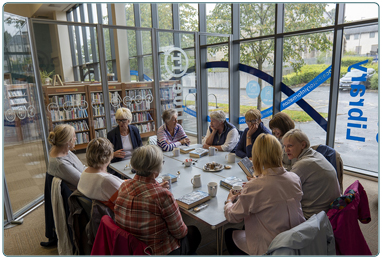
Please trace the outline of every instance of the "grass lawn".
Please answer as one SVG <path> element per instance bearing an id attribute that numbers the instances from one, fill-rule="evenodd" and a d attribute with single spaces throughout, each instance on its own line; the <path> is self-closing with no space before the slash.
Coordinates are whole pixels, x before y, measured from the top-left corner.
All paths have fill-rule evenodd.
<path id="1" fill-rule="evenodd" d="M 313 120 L 306 112 L 302 111 L 286 110 L 281 111 L 289 115 L 294 122 L 308 122 Z M 258 107 L 254 106 L 242 105 L 240 107 L 240 116 L 244 116 L 246 112 L 250 109 L 255 109 Z M 211 111 L 222 110 L 226 113 L 228 113 L 228 104 L 217 103 L 218 107 L 220 108 L 214 109 L 209 110 Z M 195 101 L 187 101 L 187 106 L 190 105 L 195 105 Z M 213 107 L 217 104 L 216 103 L 212 102 L 208 102 L 208 106 Z M 320 113 L 320 114 L 323 118 L 327 118 L 329 114 L 325 113 Z"/>

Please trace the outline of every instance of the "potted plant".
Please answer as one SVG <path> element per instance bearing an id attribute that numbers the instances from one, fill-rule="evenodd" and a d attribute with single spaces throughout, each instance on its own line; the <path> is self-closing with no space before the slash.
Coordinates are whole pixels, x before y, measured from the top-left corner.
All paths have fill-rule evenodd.
<path id="1" fill-rule="evenodd" d="M 48 72 L 44 70 L 40 70 L 40 75 L 42 83 L 42 84 L 49 85 L 51 84 L 52 79 L 50 77 L 54 72 L 55 71 Z"/>

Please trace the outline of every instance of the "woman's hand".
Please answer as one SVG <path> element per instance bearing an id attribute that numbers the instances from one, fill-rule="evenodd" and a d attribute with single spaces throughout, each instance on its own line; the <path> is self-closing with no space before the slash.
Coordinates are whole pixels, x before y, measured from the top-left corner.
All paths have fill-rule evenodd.
<path id="1" fill-rule="evenodd" d="M 183 145 L 187 144 L 185 145 L 187 145 L 190 143 L 190 139 L 189 138 L 185 138 L 181 140 L 180 139 L 180 143 Z"/>
<path id="2" fill-rule="evenodd" d="M 169 189 L 170 185 L 169 185 L 168 181 L 164 181 L 159 184 L 159 185 L 164 188 Z"/>
<path id="3" fill-rule="evenodd" d="M 249 125 L 249 129 L 247 133 L 247 137 L 250 137 L 257 131 L 259 124 L 255 123 L 253 124 L 250 126 Z"/>
<path id="4" fill-rule="evenodd" d="M 114 157 L 119 158 L 124 158 L 125 156 L 125 151 L 124 153 L 123 149 L 121 149 L 114 152 Z"/>
<path id="5" fill-rule="evenodd" d="M 228 195 L 227 200 L 231 200 L 232 203 L 235 203 L 236 202 L 239 195 L 240 194 L 233 194 L 233 190 L 231 189 Z"/>
<path id="6" fill-rule="evenodd" d="M 209 149 L 210 145 L 209 145 L 205 143 L 202 147 L 205 149 Z"/>

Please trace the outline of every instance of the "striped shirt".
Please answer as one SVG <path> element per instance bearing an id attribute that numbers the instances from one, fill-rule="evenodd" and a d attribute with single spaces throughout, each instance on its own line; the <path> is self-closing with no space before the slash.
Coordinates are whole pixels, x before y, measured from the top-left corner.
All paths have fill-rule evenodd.
<path id="1" fill-rule="evenodd" d="M 180 124 L 177 124 L 174 130 L 174 136 L 171 136 L 170 132 L 167 129 L 166 124 L 164 124 L 158 129 L 157 134 L 157 143 L 159 147 L 161 147 L 163 151 L 171 151 L 176 147 L 178 147 L 182 145 L 179 141 L 185 138 L 187 138 L 187 136 L 182 127 Z"/>
<path id="2" fill-rule="evenodd" d="M 85 171 L 81 174 L 77 189 L 83 194 L 90 199 L 99 200 L 113 210 L 114 210 L 114 204 L 116 199 L 118 195 L 119 186 L 125 181 L 111 174 L 106 172 L 94 173 L 88 173 Z"/>
<path id="3" fill-rule="evenodd" d="M 127 180 L 121 185 L 114 209 L 115 215 L 115 220 L 117 225 L 130 233 L 150 247 L 154 255 L 166 255 L 179 247 L 179 240 L 187 235 L 187 227 L 183 221 L 179 208 L 171 192 L 165 188 L 161 187 L 154 179 L 135 175 L 133 179 Z"/>

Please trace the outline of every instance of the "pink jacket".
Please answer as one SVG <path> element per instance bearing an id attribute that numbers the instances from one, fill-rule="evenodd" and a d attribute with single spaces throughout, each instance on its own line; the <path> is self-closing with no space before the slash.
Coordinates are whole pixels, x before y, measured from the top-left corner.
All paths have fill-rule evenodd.
<path id="1" fill-rule="evenodd" d="M 331 205 L 332 208 L 326 213 L 332 225 L 336 243 L 336 251 L 337 255 L 372 255 L 360 228 L 357 219 L 365 224 L 371 222 L 369 206 L 367 195 L 362 185 L 357 180 L 345 190 L 344 195 L 334 201 Z"/>
<path id="2" fill-rule="evenodd" d="M 107 215 L 102 217 L 93 246 L 92 250 L 91 255 L 151 255 L 147 250 L 147 246 L 143 242 L 139 240 L 129 233 L 122 229 L 118 227 L 112 219 Z"/>

